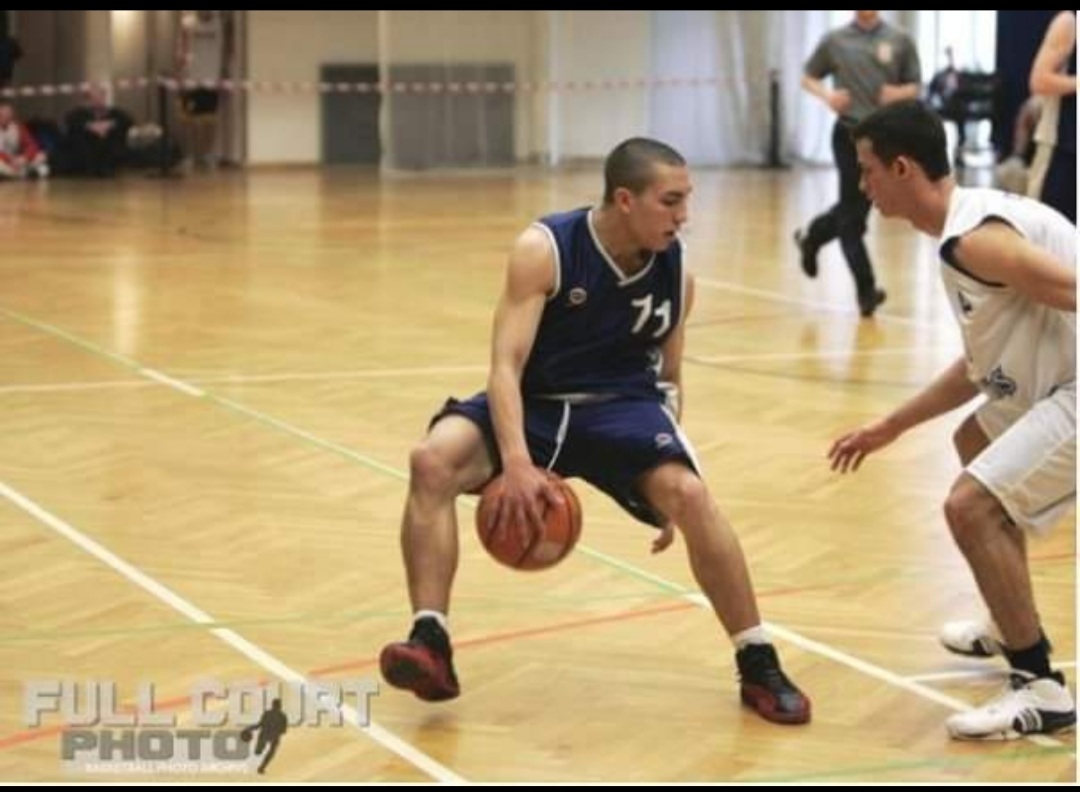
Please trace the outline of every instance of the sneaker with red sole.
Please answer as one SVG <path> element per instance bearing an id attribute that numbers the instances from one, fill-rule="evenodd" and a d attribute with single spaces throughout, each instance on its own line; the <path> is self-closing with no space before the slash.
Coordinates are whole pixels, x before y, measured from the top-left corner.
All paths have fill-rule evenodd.
<path id="1" fill-rule="evenodd" d="M 452 662 L 452 650 L 448 635 L 434 618 L 426 617 L 416 621 L 407 641 L 389 644 L 383 648 L 380 657 L 380 668 L 383 676 L 391 686 L 410 691 L 424 701 L 443 701 L 455 698 L 460 694 L 460 688 Z"/>
<path id="2" fill-rule="evenodd" d="M 768 721 L 781 724 L 807 724 L 811 718 L 811 702 L 782 671 L 776 649 L 770 644 L 749 644 L 737 652 L 736 657 L 740 678 L 740 690 L 742 702 L 753 709 Z"/>

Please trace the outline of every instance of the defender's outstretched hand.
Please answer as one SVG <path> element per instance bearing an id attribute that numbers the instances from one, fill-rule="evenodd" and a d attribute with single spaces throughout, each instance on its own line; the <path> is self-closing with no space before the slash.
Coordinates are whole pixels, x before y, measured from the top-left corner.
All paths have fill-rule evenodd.
<path id="1" fill-rule="evenodd" d="M 856 471 L 867 455 L 889 444 L 898 437 L 898 432 L 884 421 L 878 421 L 847 433 L 834 442 L 828 453 L 832 470 L 843 473 Z"/>

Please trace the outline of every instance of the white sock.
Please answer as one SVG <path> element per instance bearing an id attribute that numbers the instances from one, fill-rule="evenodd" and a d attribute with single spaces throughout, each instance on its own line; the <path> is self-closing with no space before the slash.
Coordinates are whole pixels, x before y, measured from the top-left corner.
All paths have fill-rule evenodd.
<path id="1" fill-rule="evenodd" d="M 742 631 L 732 636 L 731 639 L 738 651 L 751 644 L 766 644 L 770 643 L 769 639 L 764 627 L 760 624 L 756 626 Z"/>
<path id="2" fill-rule="evenodd" d="M 420 619 L 429 617 L 435 619 L 436 621 L 445 632 L 449 633 L 449 625 L 447 616 L 443 613 L 432 610 L 419 610 L 414 615 L 414 623 Z"/>

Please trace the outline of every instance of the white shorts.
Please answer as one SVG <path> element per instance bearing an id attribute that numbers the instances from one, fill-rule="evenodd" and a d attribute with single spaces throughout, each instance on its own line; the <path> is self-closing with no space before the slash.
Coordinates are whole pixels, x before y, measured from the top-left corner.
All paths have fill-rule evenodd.
<path id="1" fill-rule="evenodd" d="M 1076 487 L 1076 382 L 1061 387 L 1029 409 L 1018 408 L 1007 400 L 996 400 L 987 403 L 976 412 L 977 421 L 992 443 L 966 467 L 966 472 L 988 488 L 1016 524 L 1037 534 L 1045 533 L 1064 516 L 1075 503 Z"/>

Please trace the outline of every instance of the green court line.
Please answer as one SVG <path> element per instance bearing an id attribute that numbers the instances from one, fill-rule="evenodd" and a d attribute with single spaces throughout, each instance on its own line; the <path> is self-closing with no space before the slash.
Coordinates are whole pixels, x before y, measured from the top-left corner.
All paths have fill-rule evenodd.
<path id="1" fill-rule="evenodd" d="M 320 438 L 272 416 L 211 392 L 205 388 L 177 379 L 178 383 L 195 388 L 209 401 L 244 415 L 256 421 L 402 481 L 408 481 L 408 474 L 340 444 Z M 851 768 L 825 773 L 741 779 L 748 783 L 765 783 L 811 781 L 815 779 L 854 776 L 884 772 L 897 772 L 919 768 L 940 769 L 956 764 L 973 765 L 988 760 L 1013 759 L 992 754 L 935 761 L 901 762 L 858 768 Z M 53 325 L 33 319 L 1 307 L 0 313 L 16 321 L 63 339 L 85 350 L 100 355 L 145 377 L 145 367 L 133 360 L 78 337 Z M 673 594 L 685 595 L 696 591 L 646 572 L 616 558 L 583 545 L 578 545 L 579 551 L 623 573 Z M 1021 758 L 1074 752 L 1074 748 L 1062 747 L 1029 752 Z M 513 607 L 520 607 L 520 603 L 513 603 Z M 475 504 L 475 499 L 469 499 L 470 504 Z"/>
<path id="2" fill-rule="evenodd" d="M 186 622 L 168 622 L 121 628 L 34 630 L 0 633 L 0 646 L 23 643 L 44 643 L 86 638 L 125 637 L 152 634 L 190 632 L 204 632 L 216 629 L 304 623 L 332 625 L 368 619 L 389 618 L 407 619 L 410 614 L 409 608 L 403 606 L 397 608 L 344 611 L 305 613 L 279 617 L 224 619 L 205 624 Z M 567 604 L 596 604 L 626 600 L 635 600 L 647 605 L 675 598 L 660 594 L 638 593 L 590 597 L 550 596 L 541 599 L 511 600 L 504 598 L 457 600 L 454 607 L 455 613 L 481 611 L 503 610 L 564 613 Z"/>
<path id="3" fill-rule="evenodd" d="M 195 388 L 207 400 L 259 422 L 374 470 L 391 476 L 401 481 L 408 481 L 408 475 L 404 472 L 345 446 L 316 436 L 277 418 L 210 391 L 177 378 L 176 382 Z M 113 352 L 92 342 L 80 338 L 54 325 L 34 319 L 8 309 L 0 308 L 0 314 L 18 322 L 67 341 L 85 350 L 108 359 L 143 376 L 147 376 L 144 372 L 149 368 L 128 357 Z M 577 550 L 640 580 L 674 593 L 689 593 L 695 590 L 668 582 L 585 545 L 579 545 Z M 470 498 L 466 501 L 475 506 L 475 498 Z"/>
<path id="4" fill-rule="evenodd" d="M 85 340 L 58 327 L 7 309 L 0 308 L 0 313 L 18 322 L 42 331 L 47 334 L 59 337 L 82 349 L 107 358 L 113 362 L 137 372 L 142 368 L 139 364 L 131 359 Z"/>
<path id="5" fill-rule="evenodd" d="M 334 452 L 351 460 L 404 481 L 409 477 L 403 472 L 334 442 L 325 440 L 259 411 L 247 407 L 226 397 L 217 395 L 203 387 L 176 378 L 176 382 L 189 386 L 200 392 L 206 400 L 216 403 L 320 447 Z M 150 367 L 144 366 L 137 361 L 80 338 L 54 325 L 31 318 L 10 310 L 0 308 L 0 313 L 13 320 L 69 342 L 84 350 L 104 357 L 152 381 L 156 381 L 145 373 Z"/>
<path id="6" fill-rule="evenodd" d="M 814 773 L 756 776 L 738 779 L 737 783 L 758 783 L 765 784 L 810 782 L 822 779 L 855 777 L 870 781 L 879 781 L 877 775 L 915 770 L 934 770 L 947 773 L 954 768 L 962 770 L 979 766 L 987 762 L 1014 762 L 1056 757 L 1075 754 L 1075 748 L 1068 746 L 1015 750 L 1008 753 L 994 752 L 990 750 L 976 755 L 951 757 L 934 760 L 913 760 L 881 763 Z"/>

